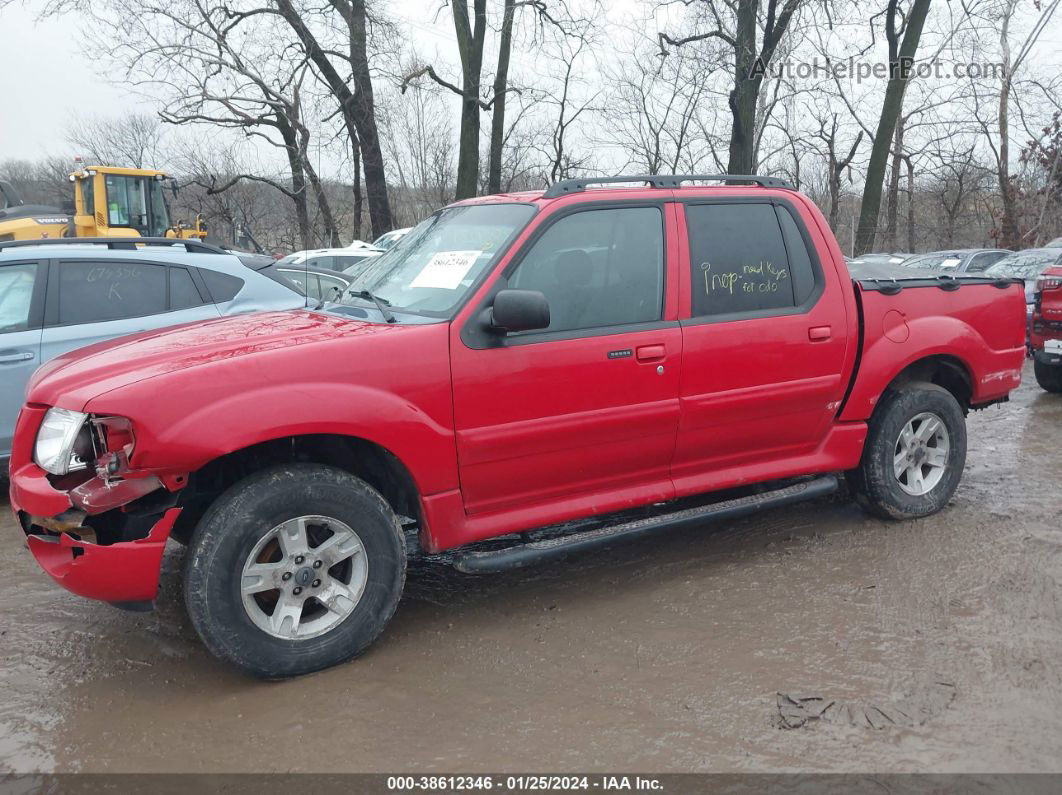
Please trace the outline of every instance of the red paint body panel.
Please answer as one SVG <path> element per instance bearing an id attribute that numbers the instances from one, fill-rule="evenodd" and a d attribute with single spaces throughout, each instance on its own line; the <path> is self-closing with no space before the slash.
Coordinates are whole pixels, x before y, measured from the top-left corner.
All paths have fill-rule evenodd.
<path id="1" fill-rule="evenodd" d="M 683 376 L 680 394 L 681 418 L 672 470 L 679 496 L 709 490 L 720 478 L 720 470 L 771 460 L 803 459 L 824 446 L 848 384 L 855 357 L 857 320 L 849 280 L 838 271 L 815 220 L 816 215 L 805 201 L 795 201 L 796 207 L 819 253 L 826 279 L 821 296 L 807 313 L 717 322 L 691 321 L 683 325 Z M 827 339 L 811 340 L 809 329 L 826 326 L 838 330 Z M 680 240 L 688 241 L 684 214 L 679 213 Z M 792 193 L 773 191 L 766 193 L 793 201 Z M 691 283 L 691 268 L 682 268 L 682 278 Z"/>
<path id="2" fill-rule="evenodd" d="M 927 356 L 944 355 L 957 359 L 968 372 L 973 391 L 971 404 L 978 405 L 1004 397 L 1019 385 L 1025 356 L 1025 297 L 1021 284 L 1013 284 L 1003 289 L 990 285 L 966 286 L 954 291 L 943 291 L 935 287 L 908 288 L 895 295 L 861 289 L 865 338 L 859 372 L 841 420 L 867 420 L 887 384 L 909 365 Z M 939 312 L 943 303 L 947 313 Z"/>
<path id="3" fill-rule="evenodd" d="M 53 516 L 71 508 L 71 495 L 56 489 L 31 459 L 36 432 L 48 406 L 128 417 L 136 434 L 130 477 L 156 478 L 168 489 L 181 489 L 187 476 L 219 457 L 257 443 L 295 435 L 339 434 L 373 441 L 395 455 L 410 471 L 421 498 L 424 546 L 434 551 L 553 523 L 664 501 L 674 497 L 797 475 L 851 469 L 860 459 L 870 414 L 885 387 L 906 365 L 928 355 L 944 354 L 959 360 L 972 378 L 975 404 L 1003 397 L 1018 384 L 1024 340 L 1023 300 L 1020 287 L 966 286 L 954 292 L 919 286 L 891 296 L 853 286 L 839 249 L 820 212 L 805 197 L 790 191 L 728 186 L 670 190 L 610 188 L 544 199 L 537 193 L 478 198 L 466 203 L 531 202 L 539 211 L 452 320 L 420 325 L 370 323 L 305 310 L 234 317 L 141 334 L 57 358 L 37 372 L 16 430 L 11 466 L 12 506 L 31 515 Z M 660 322 L 520 345 L 475 348 L 465 343 L 461 330 L 481 317 L 482 308 L 512 257 L 557 212 L 590 201 L 653 202 L 664 207 L 666 259 L 663 318 Z M 785 200 L 796 209 L 824 272 L 823 290 L 811 308 L 799 314 L 705 323 L 690 319 L 691 281 L 685 210 L 678 200 L 705 196 Z M 30 539 L 34 554 L 56 582 L 82 595 L 116 601 L 153 599 L 162 547 L 177 515 L 170 509 L 143 540 L 98 546 L 63 537 L 56 543 Z"/>

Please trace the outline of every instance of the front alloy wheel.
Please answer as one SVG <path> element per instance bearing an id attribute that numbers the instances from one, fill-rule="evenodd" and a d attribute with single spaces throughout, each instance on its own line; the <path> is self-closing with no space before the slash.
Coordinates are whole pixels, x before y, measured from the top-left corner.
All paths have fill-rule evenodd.
<path id="1" fill-rule="evenodd" d="M 310 515 L 292 518 L 273 528 L 262 537 L 248 556 L 242 572 L 241 587 L 244 608 L 254 624 L 274 637 L 303 639 L 316 637 L 333 629 L 351 614 L 362 597 L 368 579 L 368 561 L 359 537 L 349 526 L 331 517 Z"/>
<path id="2" fill-rule="evenodd" d="M 344 471 L 323 465 L 301 463 L 273 467 L 255 474 L 229 488 L 210 507 L 196 526 L 185 561 L 185 600 L 191 622 L 210 651 L 253 676 L 273 679 L 300 675 L 335 665 L 357 656 L 373 642 L 393 616 L 403 589 L 406 563 L 404 536 L 394 513 L 383 497 L 366 483 Z"/>

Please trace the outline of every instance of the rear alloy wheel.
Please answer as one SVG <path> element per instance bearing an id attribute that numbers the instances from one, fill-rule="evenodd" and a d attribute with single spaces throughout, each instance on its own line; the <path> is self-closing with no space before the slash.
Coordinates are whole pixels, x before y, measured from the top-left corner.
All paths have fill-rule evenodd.
<path id="1" fill-rule="evenodd" d="M 933 412 L 923 412 L 910 420 L 901 430 L 894 447 L 894 473 L 901 489 L 910 496 L 921 496 L 927 494 L 940 483 L 946 473 L 950 449 L 950 438 L 944 421 Z"/>
<path id="2" fill-rule="evenodd" d="M 930 383 L 916 382 L 888 391 L 883 397 L 868 424 L 868 433 L 859 467 L 848 474 L 848 479 L 856 498 L 867 511 L 882 518 L 905 519 L 927 516 L 942 509 L 952 497 L 962 476 L 966 454 L 966 429 L 963 411 L 953 395 L 941 387 Z"/>
<path id="3" fill-rule="evenodd" d="M 185 599 L 191 622 L 210 651 L 251 675 L 272 679 L 296 676 L 332 666 L 357 656 L 375 640 L 395 611 L 404 586 L 406 556 L 403 535 L 393 510 L 373 488 L 346 472 L 331 467 L 300 463 L 269 468 L 236 484 L 221 495 L 199 521 L 185 560 Z"/>

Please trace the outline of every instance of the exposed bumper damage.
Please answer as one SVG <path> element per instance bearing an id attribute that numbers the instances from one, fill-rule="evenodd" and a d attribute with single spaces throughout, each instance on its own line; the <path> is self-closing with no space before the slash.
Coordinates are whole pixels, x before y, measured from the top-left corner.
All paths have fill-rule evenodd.
<path id="1" fill-rule="evenodd" d="M 115 603 L 120 606 L 139 605 L 153 601 L 157 593 L 163 550 L 181 509 L 176 507 L 166 510 L 144 539 L 103 545 L 76 538 L 72 531 L 44 534 L 32 532 L 38 526 L 33 518 L 29 517 L 28 546 L 38 563 L 59 585 L 80 596 Z"/>
<path id="2" fill-rule="evenodd" d="M 80 596 L 109 602 L 125 607 L 141 608 L 150 604 L 156 597 L 162 556 L 166 542 L 181 511 L 180 507 L 173 506 L 135 516 L 128 512 L 131 503 L 163 488 L 162 482 L 154 476 L 109 482 L 97 476 L 66 491 L 53 487 L 45 472 L 32 463 L 24 464 L 11 474 L 10 492 L 11 504 L 27 537 L 28 547 L 40 566 L 61 586 Z"/>

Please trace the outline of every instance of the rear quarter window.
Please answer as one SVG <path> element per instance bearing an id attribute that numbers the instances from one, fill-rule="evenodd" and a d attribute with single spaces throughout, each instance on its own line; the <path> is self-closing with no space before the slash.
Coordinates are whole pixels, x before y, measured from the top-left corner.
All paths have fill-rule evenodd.
<path id="1" fill-rule="evenodd" d="M 200 269 L 201 274 L 213 301 L 217 303 L 232 300 L 237 295 L 244 285 L 244 281 L 237 277 L 215 271 L 204 269 Z"/>

